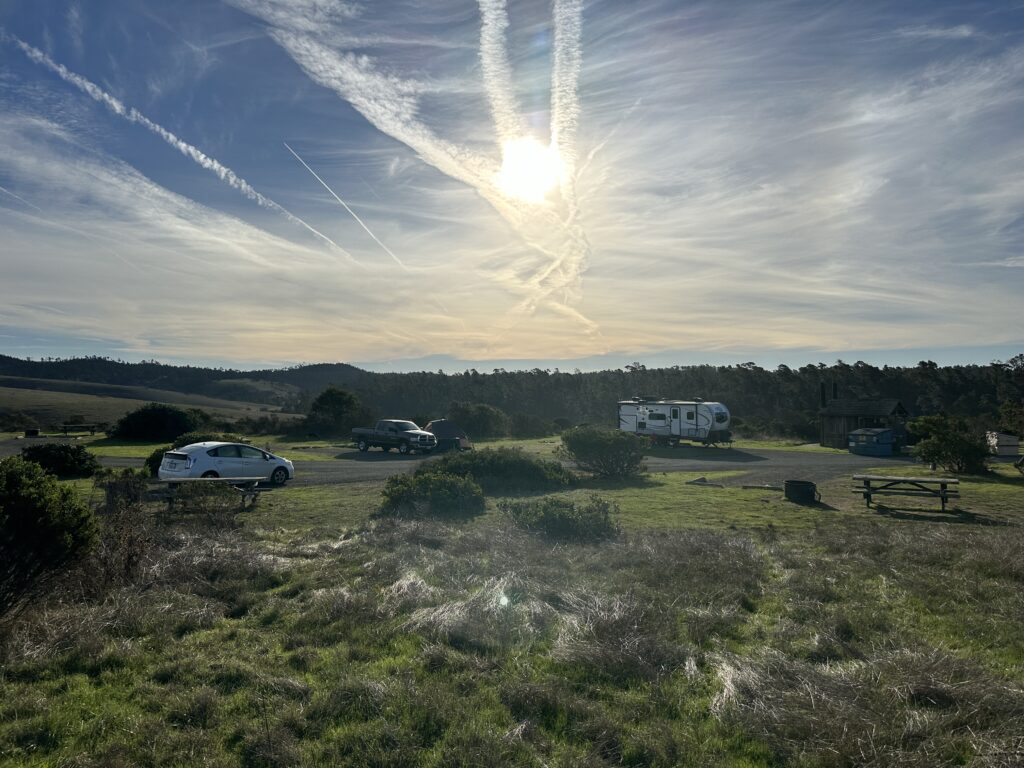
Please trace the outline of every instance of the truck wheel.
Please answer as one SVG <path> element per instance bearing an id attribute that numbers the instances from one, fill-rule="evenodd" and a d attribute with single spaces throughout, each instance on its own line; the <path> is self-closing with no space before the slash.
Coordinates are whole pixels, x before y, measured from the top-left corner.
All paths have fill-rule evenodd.
<path id="1" fill-rule="evenodd" d="M 399 444 L 398 449 L 400 454 L 404 455 L 408 455 L 410 452 L 410 448 L 409 443 L 404 441 Z"/>
<path id="2" fill-rule="evenodd" d="M 357 442 L 357 447 L 360 452 L 367 452 L 370 446 L 368 442 L 364 439 L 359 439 L 358 444 Z"/>

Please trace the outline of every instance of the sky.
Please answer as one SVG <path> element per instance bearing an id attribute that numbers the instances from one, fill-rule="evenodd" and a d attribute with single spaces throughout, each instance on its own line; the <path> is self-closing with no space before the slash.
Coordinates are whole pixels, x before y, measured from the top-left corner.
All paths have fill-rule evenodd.
<path id="1" fill-rule="evenodd" d="M 839 358 L 879 363 L 990 362 L 1024 350 L 1024 2 L 719 2 L 583 0 L 200 0 L 0 0 L 0 352 L 24 357 L 91 355 L 249 367 L 341 360 L 380 370 L 613 367 L 635 360 L 652 365 L 745 362 L 798 364 Z"/>

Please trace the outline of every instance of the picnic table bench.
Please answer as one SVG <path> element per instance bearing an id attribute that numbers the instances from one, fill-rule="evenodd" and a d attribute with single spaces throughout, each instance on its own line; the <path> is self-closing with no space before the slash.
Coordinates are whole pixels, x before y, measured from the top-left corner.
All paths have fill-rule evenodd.
<path id="1" fill-rule="evenodd" d="M 873 496 L 882 496 L 895 495 L 913 497 L 935 498 L 940 500 L 942 511 L 946 511 L 946 504 L 949 499 L 960 499 L 959 490 L 949 486 L 958 486 L 960 481 L 954 478 L 925 478 L 867 475 L 854 475 L 852 480 L 861 482 L 861 486 L 856 486 L 852 489 L 855 494 L 863 495 L 867 506 L 870 507 Z"/>
<path id="2" fill-rule="evenodd" d="M 66 437 L 72 432 L 83 432 L 88 431 L 90 435 L 94 435 L 100 425 L 96 424 L 76 424 L 64 423 L 60 428 L 64 436 Z"/>
<path id="3" fill-rule="evenodd" d="M 173 510 L 177 487 L 183 484 L 219 484 L 228 486 L 239 493 L 241 506 L 243 510 L 248 506 L 252 506 L 258 501 L 261 491 L 259 483 L 265 481 L 265 477 L 252 477 L 232 478 L 183 478 L 162 480 L 158 481 L 165 484 L 169 487 L 166 499 L 168 503 L 168 512 Z"/>

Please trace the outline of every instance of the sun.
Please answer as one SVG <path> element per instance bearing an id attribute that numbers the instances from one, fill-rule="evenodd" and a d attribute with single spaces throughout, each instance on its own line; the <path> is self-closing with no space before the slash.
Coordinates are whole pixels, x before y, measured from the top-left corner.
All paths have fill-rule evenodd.
<path id="1" fill-rule="evenodd" d="M 549 193 L 559 185 L 563 169 L 561 160 L 557 151 L 554 147 L 544 145 L 531 136 L 505 141 L 503 148 L 503 161 L 501 169 L 497 175 L 497 185 L 506 196 L 537 204 L 544 203 Z"/>

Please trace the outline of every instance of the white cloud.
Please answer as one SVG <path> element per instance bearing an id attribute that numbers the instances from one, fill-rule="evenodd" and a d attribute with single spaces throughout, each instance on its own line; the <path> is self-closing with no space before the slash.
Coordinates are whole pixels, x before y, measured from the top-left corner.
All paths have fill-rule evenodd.
<path id="1" fill-rule="evenodd" d="M 916 39 L 945 40 L 961 40 L 976 36 L 977 32 L 973 25 L 962 24 L 950 27 L 930 26 L 916 26 L 904 27 L 896 30 L 895 34 L 900 37 Z"/>

